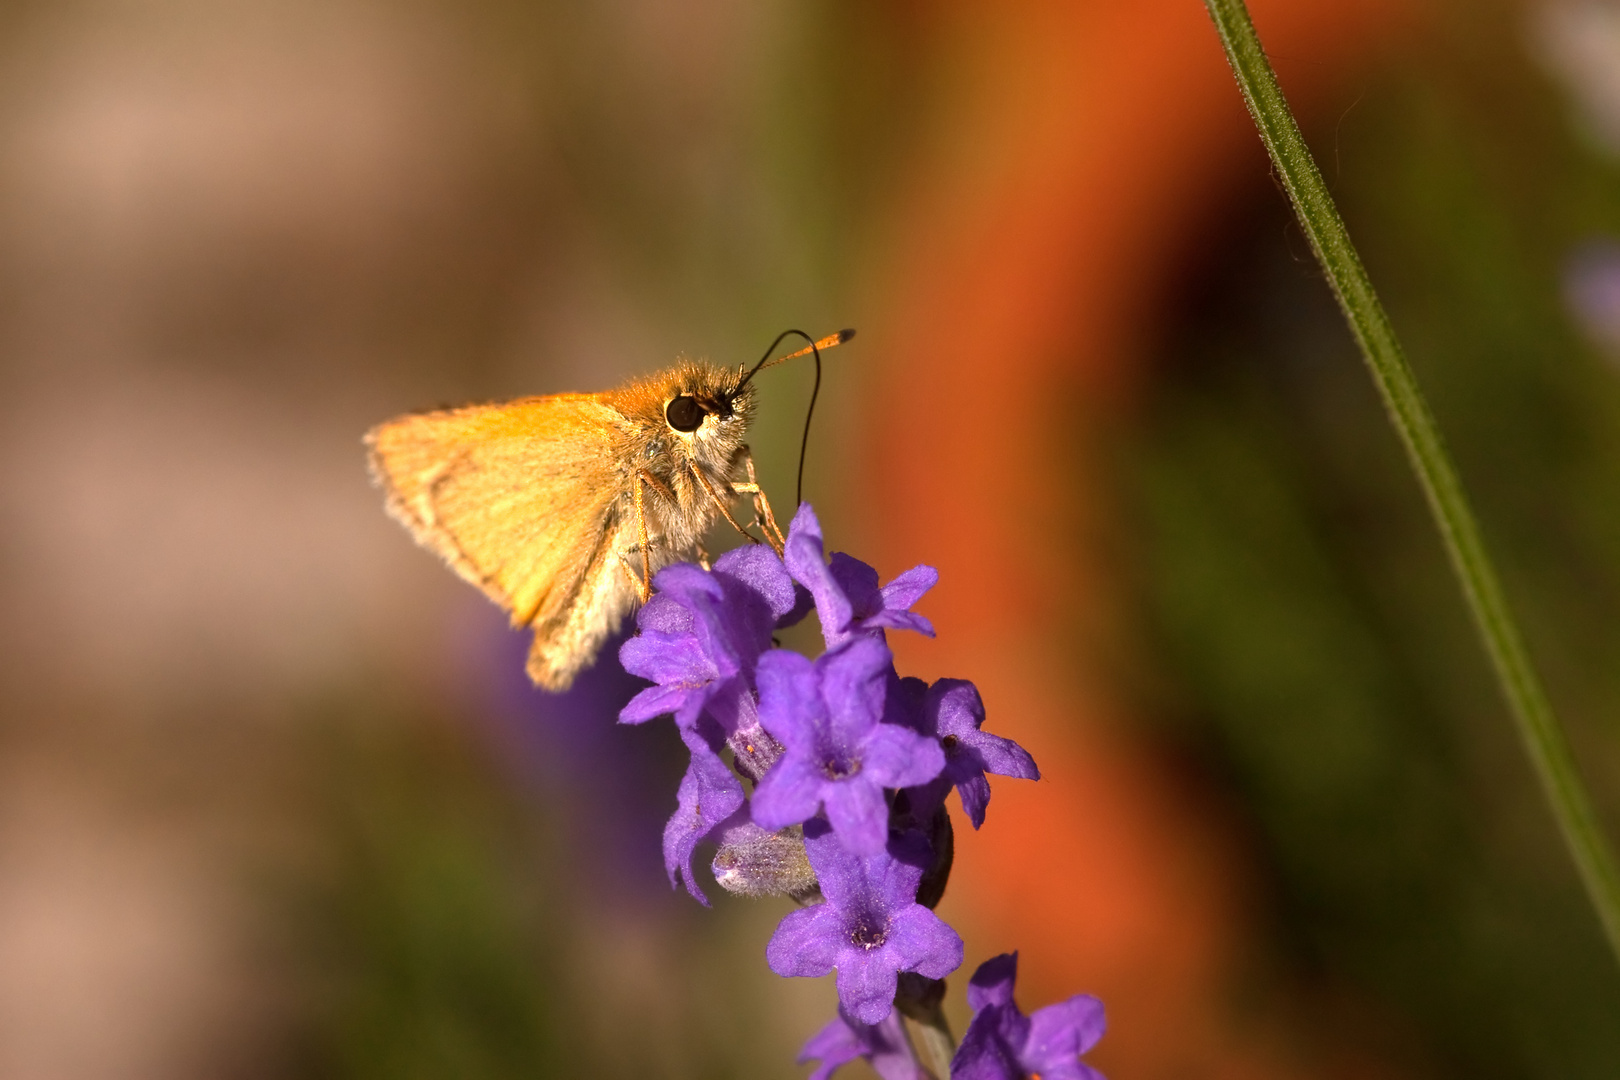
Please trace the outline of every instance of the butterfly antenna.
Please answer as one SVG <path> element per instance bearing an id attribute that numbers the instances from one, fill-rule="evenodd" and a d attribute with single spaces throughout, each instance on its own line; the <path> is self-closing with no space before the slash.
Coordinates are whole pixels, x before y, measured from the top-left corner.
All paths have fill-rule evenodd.
<path id="1" fill-rule="evenodd" d="M 855 336 L 856 330 L 845 329 L 817 340 L 800 330 L 791 329 L 780 333 L 753 368 L 748 370 L 732 393 L 737 395 L 759 371 L 799 357 L 815 353 L 820 349 L 828 349 L 848 341 Z M 809 345 L 792 353 L 772 359 L 771 355 L 780 345 L 783 340 L 792 336 L 803 338 Z"/>
<path id="2" fill-rule="evenodd" d="M 821 350 L 835 347 L 852 339 L 856 333 L 854 329 L 846 329 L 819 339 L 813 339 L 802 330 L 790 329 L 778 335 L 755 366 L 744 374 L 732 395 L 739 394 L 756 373 L 764 369 L 808 354 L 815 358 L 815 378 L 801 441 L 801 449 L 797 476 L 796 503 L 802 503 L 803 477 L 811 422 L 822 378 Z M 803 338 L 809 345 L 792 353 L 772 359 L 772 355 L 784 339 L 794 336 Z"/>
<path id="3" fill-rule="evenodd" d="M 822 376 L 822 368 L 819 343 L 813 342 L 810 347 L 815 363 L 815 378 L 810 398 L 801 440 L 801 451 L 798 464 L 796 490 L 796 508 L 802 504 L 803 481 L 809 433 Z M 839 337 L 837 343 L 848 339 Z M 854 331 L 847 331 L 852 335 Z"/>

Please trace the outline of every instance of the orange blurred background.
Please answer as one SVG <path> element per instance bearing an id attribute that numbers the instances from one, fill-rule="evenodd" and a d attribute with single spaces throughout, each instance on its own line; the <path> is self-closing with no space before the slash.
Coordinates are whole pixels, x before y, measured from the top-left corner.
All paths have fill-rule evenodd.
<path id="1" fill-rule="evenodd" d="M 866 496 L 883 517 L 869 535 L 891 566 L 925 550 L 947 581 L 930 609 L 941 640 L 895 647 L 925 678 L 972 670 L 999 721 L 1037 753 L 1045 774 L 1038 790 L 1000 790 L 995 826 L 1009 834 L 963 845 L 959 875 L 973 940 L 992 934 L 991 951 L 1040 940 L 1021 957 L 1026 994 L 1043 1001 L 1084 985 L 1108 1001 L 1113 1028 L 1095 1057 L 1112 1075 L 1258 1077 L 1326 1074 L 1381 1066 L 1348 1038 L 1300 1051 L 1279 1001 L 1243 1001 L 1238 991 L 1255 936 L 1244 854 L 1216 798 L 1189 786 L 1135 731 L 1105 668 L 1130 621 L 1110 553 L 1113 504 L 1097 457 L 1144 380 L 1167 283 L 1212 232 L 1210 222 L 1268 167 L 1200 4 L 1144 2 L 1127 5 L 1060 3 L 954 11 L 956 40 L 991 43 L 958 56 L 970 100 L 946 124 L 950 139 L 929 156 L 876 280 L 894 314 L 879 345 L 889 363 L 868 441 L 876 461 Z M 1251 11 L 1297 109 L 1331 108 L 1365 68 L 1411 34 L 1415 3 L 1350 1 L 1335 3 L 1255 2 Z"/>

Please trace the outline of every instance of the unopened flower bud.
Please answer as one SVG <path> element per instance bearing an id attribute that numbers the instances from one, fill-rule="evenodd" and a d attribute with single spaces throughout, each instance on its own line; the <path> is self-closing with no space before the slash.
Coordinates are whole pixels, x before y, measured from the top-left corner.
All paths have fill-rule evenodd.
<path id="1" fill-rule="evenodd" d="M 711 868 L 718 885 L 735 894 L 754 897 L 785 895 L 802 904 L 819 899 L 819 889 L 816 875 L 807 858 L 801 827 L 795 826 L 772 833 L 748 821 L 743 821 L 723 831 Z"/>

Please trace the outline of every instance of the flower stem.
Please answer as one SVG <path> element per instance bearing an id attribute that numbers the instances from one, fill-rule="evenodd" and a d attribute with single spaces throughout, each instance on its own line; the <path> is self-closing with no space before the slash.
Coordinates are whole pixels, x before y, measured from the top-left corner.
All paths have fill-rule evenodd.
<path id="1" fill-rule="evenodd" d="M 1512 618 L 1455 469 L 1443 445 L 1435 423 L 1385 313 L 1283 95 L 1242 0 L 1205 0 L 1252 117 L 1353 333 L 1418 478 L 1524 744 L 1616 958 L 1620 960 L 1620 875 L 1574 761 L 1566 736 L 1556 720 Z"/>
<path id="2" fill-rule="evenodd" d="M 939 1079 L 949 1077 L 956 1046 L 940 1004 L 936 1003 L 922 1016 L 908 1017 L 908 1026 L 915 1030 L 927 1061 L 925 1065 Z"/>

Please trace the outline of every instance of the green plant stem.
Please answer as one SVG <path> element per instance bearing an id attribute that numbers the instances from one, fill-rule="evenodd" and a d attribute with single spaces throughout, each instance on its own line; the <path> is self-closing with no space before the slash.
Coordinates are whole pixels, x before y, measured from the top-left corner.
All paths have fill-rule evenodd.
<path id="1" fill-rule="evenodd" d="M 956 1049 L 956 1044 L 939 1003 L 935 1002 L 919 1015 L 906 1017 L 910 1022 L 907 1026 L 916 1031 L 917 1039 L 922 1045 L 926 1059 L 924 1064 L 933 1076 L 943 1079 L 949 1076 L 951 1063 Z"/>
<path id="2" fill-rule="evenodd" d="M 1283 95 L 1242 0 L 1204 0 L 1266 149 L 1290 196 L 1302 226 L 1338 300 L 1417 475 L 1523 741 L 1616 958 L 1620 961 L 1620 875 L 1574 761 L 1568 742 L 1551 709 L 1507 606 L 1472 512 L 1430 412 L 1385 313 Z"/>

